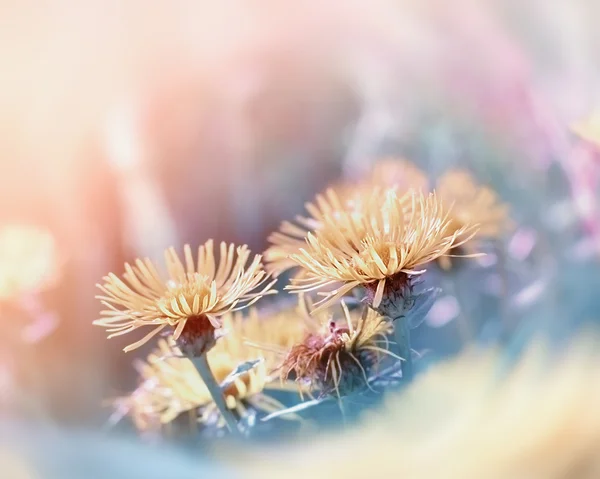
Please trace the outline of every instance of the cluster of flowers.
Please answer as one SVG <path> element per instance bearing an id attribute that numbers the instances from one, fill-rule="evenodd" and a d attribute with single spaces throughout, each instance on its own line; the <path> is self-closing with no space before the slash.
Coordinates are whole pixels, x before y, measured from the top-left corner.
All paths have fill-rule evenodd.
<path id="1" fill-rule="evenodd" d="M 439 178 L 433 190 L 426 175 L 408 161 L 390 159 L 377 162 L 367 178 L 357 182 L 335 184 L 306 205 L 308 216 L 298 216 L 295 222 L 285 222 L 269 239 L 271 245 L 263 255 L 252 255 L 246 246 L 221 243 L 217 260 L 212 239 L 199 247 L 195 257 L 189 245 L 184 246 L 183 260 L 172 247 L 165 254 L 167 276 L 162 275 L 150 259 L 138 260 L 132 265 L 126 263 L 123 278 L 111 273 L 104 278 L 99 299 L 106 308 L 94 323 L 107 329 L 111 338 L 145 328 L 150 332 L 124 349 L 132 351 L 160 334 L 157 350 L 137 366 L 143 381 L 130 396 L 118 400 L 141 430 L 159 428 L 189 411 L 200 424 L 226 425 L 233 434 L 241 433 L 249 412 L 276 413 L 286 407 L 265 393 L 273 388 L 296 391 L 300 396 L 341 398 L 371 387 L 386 361 L 407 381 L 413 374 L 408 327 L 410 316 L 426 314 L 438 289 L 420 287 L 426 265 L 433 262 L 445 270 L 452 267 L 451 257 L 477 257 L 480 241 L 499 238 L 508 225 L 507 209 L 491 189 L 478 185 L 467 171 L 450 171 Z M 298 294 L 298 306 L 285 309 L 272 304 L 269 310 L 249 307 L 262 298 L 277 293 L 273 288 L 281 274 L 293 269 L 291 279 L 285 290 Z M 245 316 L 238 311 L 247 308 L 250 313 Z"/>

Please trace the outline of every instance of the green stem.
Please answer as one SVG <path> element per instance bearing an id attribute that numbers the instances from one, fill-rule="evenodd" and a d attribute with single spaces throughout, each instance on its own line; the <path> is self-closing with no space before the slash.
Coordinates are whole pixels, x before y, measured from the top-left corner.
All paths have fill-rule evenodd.
<path id="1" fill-rule="evenodd" d="M 338 407 L 339 407 L 342 419 L 342 423 L 345 428 L 347 425 L 347 419 L 345 407 L 343 403 L 343 399 L 342 397 L 338 397 Z"/>
<path id="2" fill-rule="evenodd" d="M 397 344 L 399 355 L 405 360 L 401 362 L 402 380 L 411 381 L 413 377 L 412 353 L 410 339 L 410 330 L 407 318 L 401 317 L 396 320 L 394 327 L 395 339 Z"/>
<path id="3" fill-rule="evenodd" d="M 235 435 L 241 437 L 241 433 L 238 426 L 237 421 L 232 411 L 228 408 L 222 391 L 211 370 L 205 353 L 198 357 L 191 358 L 192 361 L 208 390 L 220 413 L 224 419 L 230 432 Z"/>

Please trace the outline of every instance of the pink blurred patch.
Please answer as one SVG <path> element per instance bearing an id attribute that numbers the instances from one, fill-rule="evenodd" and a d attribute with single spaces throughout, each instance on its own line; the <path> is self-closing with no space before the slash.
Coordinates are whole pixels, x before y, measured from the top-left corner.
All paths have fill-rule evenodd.
<path id="1" fill-rule="evenodd" d="M 442 327 L 457 317 L 460 312 L 460 307 L 455 297 L 449 295 L 440 298 L 433 304 L 426 318 L 426 323 L 430 326 L 436 328 Z"/>
<path id="2" fill-rule="evenodd" d="M 539 299 L 544 292 L 547 285 L 547 281 L 543 279 L 538 279 L 520 291 L 513 299 L 513 304 L 519 308 L 523 308 L 529 306 Z"/>
<path id="3" fill-rule="evenodd" d="M 531 228 L 521 227 L 523 228 L 518 229 L 508 244 L 508 251 L 511 257 L 518 261 L 523 261 L 530 255 L 537 241 L 537 234 L 535 230 Z"/>
<path id="4" fill-rule="evenodd" d="M 570 181 L 573 200 L 586 232 L 597 241 L 600 241 L 600 211 L 597 200 L 597 195 L 600 178 L 600 161 L 598 161 L 598 151 L 586 144 L 580 144 L 571 150 L 570 154 L 564 163 L 564 166 Z"/>
<path id="5" fill-rule="evenodd" d="M 21 339 L 27 343 L 35 343 L 47 336 L 56 329 L 59 323 L 59 318 L 57 314 L 53 312 L 46 311 L 40 302 L 39 297 L 34 294 L 21 298 L 20 304 L 23 309 L 28 315 L 29 323 L 24 326 L 21 332 Z"/>

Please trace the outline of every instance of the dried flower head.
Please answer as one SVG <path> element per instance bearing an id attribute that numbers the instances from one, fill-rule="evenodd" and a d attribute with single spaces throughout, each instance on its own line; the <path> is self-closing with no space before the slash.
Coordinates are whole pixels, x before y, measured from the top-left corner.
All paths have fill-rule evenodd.
<path id="1" fill-rule="evenodd" d="M 307 384 L 310 390 L 318 390 L 323 395 L 334 395 L 341 397 L 369 386 L 371 374 L 376 371 L 379 364 L 386 355 L 396 357 L 388 348 L 387 335 L 392 332 L 392 325 L 374 311 L 364 307 L 362 314 L 351 313 L 342 301 L 343 320 L 334 319 L 330 313 L 325 311 L 315 315 L 312 321 L 317 327 L 308 328 L 308 332 L 302 341 L 292 347 L 284 358 L 281 368 L 281 376 L 285 381 L 292 377 L 301 384 Z M 312 313 L 310 305 L 301 298 L 301 303 L 307 308 L 305 314 L 308 319 Z"/>
<path id="2" fill-rule="evenodd" d="M 600 148 L 600 110 L 594 112 L 585 120 L 574 124 L 571 128 L 573 132 L 580 138 L 592 144 L 597 148 Z"/>
<path id="3" fill-rule="evenodd" d="M 0 230 L 0 301 L 14 299 L 25 294 L 35 293 L 48 287 L 57 279 L 59 267 L 55 242 L 53 236 L 49 233 L 31 226 L 17 225 L 6 226 Z"/>
<path id="4" fill-rule="evenodd" d="M 279 379 L 271 374 L 279 364 L 280 358 L 279 350 L 285 350 L 302 339 L 305 333 L 303 321 L 292 311 L 286 311 L 270 316 L 263 317 L 254 308 L 246 318 L 240 313 L 227 313 L 221 318 L 223 327 L 227 332 L 207 354 L 209 365 L 218 383 L 222 384 L 230 377 L 224 388 L 226 405 L 242 417 L 248 407 L 271 413 L 283 407 L 278 401 L 265 394 L 265 390 L 282 388 Z M 139 361 L 136 365 L 143 382 L 130 396 L 117 400 L 117 406 L 127 408 L 139 430 L 155 429 L 172 421 L 182 413 L 201 409 L 201 419 L 208 419 L 215 416 L 217 409 L 209 392 L 192 361 L 183 357 L 173 341 L 161 339 L 156 350 L 143 362 Z M 243 364 L 258 359 L 262 360 L 236 376 L 230 376 Z M 258 348 L 252 344 L 266 345 L 264 349 Z"/>
<path id="5" fill-rule="evenodd" d="M 473 177 L 467 171 L 453 170 L 446 173 L 439 179 L 436 190 L 441 199 L 448 205 L 453 205 L 449 216 L 450 222 L 449 229 L 456 231 L 468 224 L 478 224 L 477 236 L 473 241 L 463 243 L 462 247 L 469 253 L 473 253 L 478 249 L 477 240 L 482 239 L 497 239 L 510 227 L 510 221 L 508 215 L 508 206 L 500 202 L 496 193 L 488 187 L 477 185 Z M 445 257 L 440 259 L 440 265 L 447 270 L 451 265 L 449 257 Z"/>
<path id="6" fill-rule="evenodd" d="M 412 191 L 399 197 L 394 190 L 373 191 L 367 206 L 361 214 L 343 213 L 335 217 L 325 216 L 325 228 L 307 236 L 307 245 L 298 253 L 290 257 L 306 270 L 305 277 L 292 279 L 292 284 L 286 288 L 296 292 L 305 292 L 330 287 L 335 289 L 322 293 L 325 297 L 320 303 L 320 308 L 329 305 L 357 286 L 362 285 L 368 289 L 371 307 L 378 308 L 384 299 L 393 297 L 410 282 L 411 278 L 424 272 L 423 265 L 446 254 L 451 249 L 468 240 L 476 231 L 474 226 L 467 224 L 458 229 L 451 228 L 450 209 L 445 208 L 440 198 L 434 193 L 426 195 Z"/>
<path id="7" fill-rule="evenodd" d="M 275 456 L 270 449 L 268 458 L 255 452 L 247 458 L 255 463 L 256 469 L 243 462 L 244 469 L 254 471 L 259 478 L 281 477 L 282 470 L 286 471 L 285 477 L 297 478 L 338 476 L 347 478 L 384 477 L 436 478 L 461 479 L 466 478 L 595 479 L 600 475 L 600 413 L 598 409 L 600 398 L 600 360 L 597 340 L 589 341 L 589 332 L 560 354 L 549 354 L 533 346 L 507 375 L 498 375 L 500 367 L 506 368 L 505 357 L 494 352 L 468 351 L 452 361 L 433 366 L 399 394 L 390 395 L 382 412 L 369 414 L 368 420 L 343 434 L 331 434 L 312 439 L 310 443 L 286 449 L 280 448 Z M 348 457 L 360 457 L 361 461 L 344 461 Z"/>
<path id="8" fill-rule="evenodd" d="M 408 161 L 390 158 L 378 161 L 374 166 L 367 178 L 357 182 L 341 182 L 329 188 L 323 193 L 317 195 L 314 202 L 308 202 L 305 206 L 309 216 L 297 216 L 294 223 L 287 221 L 282 222 L 279 231 L 271 234 L 267 240 L 272 244 L 265 252 L 265 260 L 267 264 L 267 270 L 273 274 L 278 275 L 287 270 L 298 266 L 297 262 L 290 259 L 290 255 L 298 253 L 305 244 L 305 239 L 309 232 L 314 232 L 323 228 L 325 223 L 324 216 L 336 217 L 340 212 L 351 212 L 358 213 L 363 210 L 373 190 L 381 190 L 394 189 L 399 195 L 412 189 L 418 191 L 427 191 L 428 182 L 426 175 L 414 165 Z"/>
<path id="9" fill-rule="evenodd" d="M 267 283 L 269 275 L 262 269 L 261 255 L 255 255 L 250 265 L 246 267 L 251 252 L 245 245 L 237 248 L 232 244 L 220 243 L 220 261 L 214 260 L 213 241 L 209 240 L 198 248 L 197 262 L 195 262 L 189 244 L 184 247 L 184 264 L 172 247 L 165 252 L 168 279 L 162 277 L 150 260 L 136 260 L 135 265 L 125 264 L 125 273 L 122 280 L 113 273 L 104 278 L 105 283 L 98 286 L 105 295 L 97 296 L 108 309 L 101 312 L 102 317 L 93 323 L 105 327 L 110 333 L 109 338 L 128 333 L 142 327 L 153 327 L 152 331 L 140 340 L 126 347 L 124 351 L 130 351 L 141 346 L 167 327 L 174 328 L 173 338 L 184 354 L 192 357 L 202 355 L 214 346 L 216 340 L 215 331 L 222 326 L 217 318 L 225 313 L 245 308 L 264 296 L 275 292 L 272 288 L 273 282 Z"/>

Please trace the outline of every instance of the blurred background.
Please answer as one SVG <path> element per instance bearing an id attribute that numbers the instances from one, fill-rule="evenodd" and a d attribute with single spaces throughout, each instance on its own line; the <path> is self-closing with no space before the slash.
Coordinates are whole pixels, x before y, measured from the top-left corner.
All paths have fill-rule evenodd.
<path id="1" fill-rule="evenodd" d="M 6 416 L 46 421 L 80 429 L 101 427 L 111 412 L 105 401 L 130 391 L 137 384 L 131 361 L 145 352 L 121 353 L 127 339 L 106 341 L 104 331 L 91 325 L 99 312 L 95 285 L 108 272 L 122 273 L 124 262 L 143 255 L 160 260 L 164 247 L 199 244 L 209 238 L 247 244 L 256 252 L 264 250 L 268 234 L 283 220 L 302 212 L 303 204 L 334 180 L 360 177 L 377 158 L 392 156 L 410 159 L 434 177 L 455 165 L 470 169 L 482 183 L 492 185 L 508 204 L 517 227 L 507 242 L 508 259 L 517 265 L 509 284 L 517 298 L 513 316 L 558 318 L 565 329 L 596 318 L 598 301 L 588 293 L 600 285 L 597 260 L 600 217 L 596 197 L 600 166 L 595 140 L 574 134 L 571 125 L 585 121 L 600 104 L 600 3 L 592 0 L 454 0 L 420 0 L 192 1 L 3 0 L 0 5 L 0 231 L 14 231 L 1 245 L 0 274 L 31 274 L 22 289 L 7 280 L 0 298 L 2 361 L 0 395 Z M 422 348 L 444 343 L 443 321 L 431 320 L 416 341 Z M 491 318 L 503 308 L 489 302 L 473 308 Z M 484 340 L 497 334 L 492 327 Z"/>

